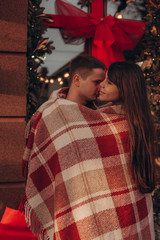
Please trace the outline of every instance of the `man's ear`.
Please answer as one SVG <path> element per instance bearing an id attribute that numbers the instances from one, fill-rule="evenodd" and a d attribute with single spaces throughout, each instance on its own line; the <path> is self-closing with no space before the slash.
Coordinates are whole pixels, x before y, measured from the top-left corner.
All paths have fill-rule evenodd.
<path id="1" fill-rule="evenodd" d="M 79 87 L 80 85 L 80 75 L 79 74 L 75 74 L 73 77 L 73 82 L 76 87 Z"/>

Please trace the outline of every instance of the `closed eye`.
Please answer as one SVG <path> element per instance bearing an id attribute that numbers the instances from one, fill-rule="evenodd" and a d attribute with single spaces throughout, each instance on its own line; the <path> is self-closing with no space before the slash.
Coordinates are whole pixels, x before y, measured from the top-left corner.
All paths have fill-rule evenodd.
<path id="1" fill-rule="evenodd" d="M 102 81 L 101 80 L 98 80 L 94 82 L 96 83 L 94 84 L 99 85 Z"/>
<path id="2" fill-rule="evenodd" d="M 111 85 L 112 85 L 112 82 L 109 80 L 107 80 L 107 83 Z"/>

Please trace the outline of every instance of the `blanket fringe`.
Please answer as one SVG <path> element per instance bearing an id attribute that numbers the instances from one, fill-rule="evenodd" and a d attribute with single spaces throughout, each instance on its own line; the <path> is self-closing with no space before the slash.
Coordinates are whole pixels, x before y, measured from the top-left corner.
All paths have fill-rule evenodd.
<path id="1" fill-rule="evenodd" d="M 18 209 L 20 212 L 24 212 L 24 204 L 27 200 L 26 199 L 26 195 L 24 195 L 23 198 L 22 198 L 20 203 Z"/>
<path id="2" fill-rule="evenodd" d="M 39 240 L 50 240 L 46 233 L 46 231 L 42 226 L 33 210 L 30 206 L 28 202 L 24 200 L 27 198 L 24 197 L 21 202 L 19 208 L 19 210 L 24 212 L 24 214 L 25 220 L 28 225 L 29 228 L 34 235 L 34 236 L 37 235 L 38 239 Z"/>

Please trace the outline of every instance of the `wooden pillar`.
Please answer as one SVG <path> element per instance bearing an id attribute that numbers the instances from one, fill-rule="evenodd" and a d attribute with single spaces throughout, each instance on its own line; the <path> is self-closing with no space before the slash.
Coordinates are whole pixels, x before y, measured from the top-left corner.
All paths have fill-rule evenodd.
<path id="1" fill-rule="evenodd" d="M 27 22 L 28 0 L 0 0 L 0 105 L 1 103 L 0 112 L 0 220 L 2 216 L 6 206 L 17 209 L 24 192 L 24 179 L 21 175 L 21 161 L 25 146 L 25 138 L 24 133 L 26 122 L 25 124 L 26 108 L 26 71 L 27 67 L 26 65 L 27 61 L 26 57 L 27 45 Z"/>

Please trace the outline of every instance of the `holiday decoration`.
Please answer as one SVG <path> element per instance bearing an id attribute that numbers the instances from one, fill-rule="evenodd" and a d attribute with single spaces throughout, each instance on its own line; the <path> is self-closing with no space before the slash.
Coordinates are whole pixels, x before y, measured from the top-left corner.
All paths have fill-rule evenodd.
<path id="1" fill-rule="evenodd" d="M 59 20 L 61 27 L 61 33 L 63 38 L 66 43 L 70 43 L 79 44 L 79 42 L 84 40 L 87 38 L 92 38 L 92 51 L 91 55 L 95 57 L 104 62 L 107 68 L 112 62 L 119 61 L 125 61 L 123 51 L 127 49 L 133 50 L 143 35 L 144 34 L 145 24 L 144 22 L 136 21 L 130 21 L 126 20 L 118 19 L 110 15 L 105 17 L 101 16 L 99 18 L 95 17 L 91 14 L 89 14 L 74 6 L 70 3 L 62 0 L 56 0 L 56 6 L 57 12 L 60 17 Z"/>
<path id="2" fill-rule="evenodd" d="M 41 91 L 43 83 L 43 82 L 40 81 L 38 71 L 37 73 L 38 68 L 43 62 L 45 58 L 45 53 L 51 54 L 54 48 L 52 45 L 53 41 L 48 41 L 48 38 L 44 38 L 42 37 L 43 33 L 45 33 L 47 29 L 47 25 L 41 24 L 44 22 L 49 22 L 49 23 L 53 22 L 53 19 L 47 14 L 43 14 L 44 8 L 40 7 L 41 0 L 29 0 L 28 3 L 28 28 L 27 55 L 27 118 L 26 120 L 28 121 L 36 110 L 41 95 Z"/>
<path id="3" fill-rule="evenodd" d="M 160 239 L 160 195 L 160 179 L 159 175 L 160 169 L 159 171 L 160 163 L 160 4 L 159 0 L 149 0 L 145 2 L 146 12 L 146 16 L 143 18 L 146 23 L 146 30 L 144 35 L 140 42 L 139 47 L 140 51 L 137 52 L 140 53 L 136 56 L 136 60 L 142 60 L 142 69 L 144 73 L 146 79 L 146 83 L 148 91 L 148 95 L 152 114 L 154 119 L 156 129 L 158 146 L 159 150 L 158 156 L 156 160 L 157 166 L 157 174 L 158 184 L 153 194 L 154 221 L 155 223 L 155 238 L 156 240 Z"/>
<path id="4" fill-rule="evenodd" d="M 62 85 L 65 83 L 63 82 L 67 82 L 64 80 L 69 80 L 69 73 L 67 72 L 63 73 L 62 73 L 57 76 L 52 76 L 48 77 L 46 74 L 43 78 L 42 76 L 38 79 L 42 82 L 49 83 L 49 84 L 53 84 L 57 82 L 60 84 L 58 85 Z M 65 84 L 65 87 L 67 85 L 68 87 L 68 84 Z"/>
<path id="5" fill-rule="evenodd" d="M 160 131 L 159 133 L 160 125 L 160 96 L 160 83 L 160 7 L 159 0 L 148 0 L 145 5 L 146 7 L 146 15 L 144 19 L 146 23 L 146 30 L 144 35 L 140 43 L 141 50 L 139 56 L 138 54 L 137 58 L 143 59 L 142 69 L 144 72 L 146 78 L 146 82 L 148 90 L 148 94 L 150 102 L 151 109 L 154 119 L 157 130 L 158 140 L 159 143 L 160 141 Z"/>

